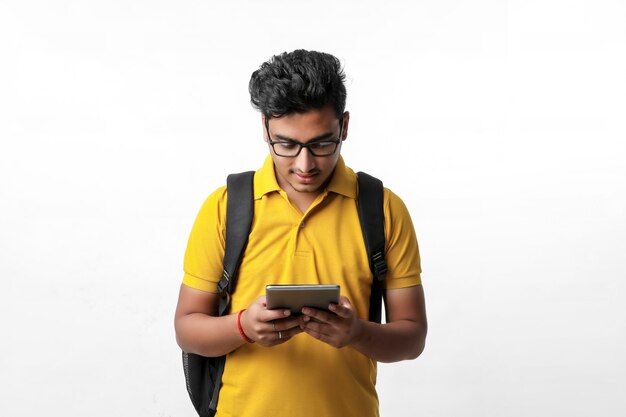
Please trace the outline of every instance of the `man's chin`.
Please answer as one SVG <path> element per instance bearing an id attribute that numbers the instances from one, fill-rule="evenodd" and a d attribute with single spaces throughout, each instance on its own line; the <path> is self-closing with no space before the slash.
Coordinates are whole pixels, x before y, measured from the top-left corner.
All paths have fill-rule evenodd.
<path id="1" fill-rule="evenodd" d="M 321 187 L 317 184 L 303 184 L 297 183 L 293 184 L 293 182 L 291 185 L 293 189 L 297 191 L 297 192 L 308 193 L 315 193 L 319 192 Z"/>

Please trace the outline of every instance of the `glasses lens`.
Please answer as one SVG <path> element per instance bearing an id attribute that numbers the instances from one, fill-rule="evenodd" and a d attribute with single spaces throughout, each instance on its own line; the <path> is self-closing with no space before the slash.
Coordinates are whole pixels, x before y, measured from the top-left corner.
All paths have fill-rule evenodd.
<path id="1" fill-rule="evenodd" d="M 326 141 L 322 142 L 317 142 L 313 143 L 308 147 L 315 156 L 328 156 L 334 154 L 337 146 L 337 142 Z"/>
<path id="2" fill-rule="evenodd" d="M 274 142 L 273 145 L 274 151 L 277 155 L 282 156 L 295 156 L 299 153 L 300 149 L 300 145 L 290 142 Z"/>

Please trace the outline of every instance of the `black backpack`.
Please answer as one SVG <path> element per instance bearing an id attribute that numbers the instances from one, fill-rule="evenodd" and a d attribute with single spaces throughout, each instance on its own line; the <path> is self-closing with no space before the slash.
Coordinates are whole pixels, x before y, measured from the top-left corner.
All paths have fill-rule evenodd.
<path id="1" fill-rule="evenodd" d="M 223 274 L 218 284 L 220 299 L 218 314 L 224 316 L 230 301 L 230 296 L 235 288 L 238 270 L 248 239 L 254 213 L 253 181 L 254 171 L 228 175 L 227 181 L 228 198 L 227 203 L 225 253 Z M 385 240 L 384 231 L 383 198 L 383 186 L 381 181 L 363 172 L 358 172 L 358 214 L 373 277 L 370 301 L 369 321 L 381 323 L 382 295 L 382 285 L 387 269 L 384 253 Z M 194 406 L 200 417 L 213 417 L 216 412 L 219 393 L 226 356 L 208 357 L 182 351 L 182 358 L 187 390 Z"/>

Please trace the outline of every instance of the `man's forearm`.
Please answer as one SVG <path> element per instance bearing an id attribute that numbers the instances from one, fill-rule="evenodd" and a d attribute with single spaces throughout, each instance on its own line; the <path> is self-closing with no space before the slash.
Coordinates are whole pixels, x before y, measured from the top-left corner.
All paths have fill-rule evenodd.
<path id="1" fill-rule="evenodd" d="M 177 341 L 179 345 L 184 351 L 210 357 L 222 356 L 236 349 L 245 343 L 238 331 L 237 326 L 237 314 L 217 317 L 201 313 L 193 313 L 184 316 L 177 319 L 175 324 Z"/>
<path id="2" fill-rule="evenodd" d="M 403 360 L 414 359 L 420 355 L 424 349 L 427 330 L 425 326 L 419 323 L 408 320 L 401 320 L 384 324 L 380 324 L 367 321 L 361 321 L 361 328 L 356 340 L 350 345 L 365 355 L 380 362 L 395 362 Z"/>

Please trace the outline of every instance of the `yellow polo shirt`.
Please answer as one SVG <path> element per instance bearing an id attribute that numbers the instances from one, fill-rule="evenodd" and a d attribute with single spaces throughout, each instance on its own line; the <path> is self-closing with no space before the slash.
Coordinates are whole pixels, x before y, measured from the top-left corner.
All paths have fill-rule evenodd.
<path id="1" fill-rule="evenodd" d="M 357 176 L 340 157 L 330 183 L 304 214 L 292 204 L 276 181 L 272 159 L 268 156 L 262 168 L 254 174 L 254 219 L 230 307 L 232 313 L 247 307 L 265 292 L 266 284 L 339 284 L 343 295 L 349 298 L 360 318 L 367 320 L 372 277 L 363 240 L 356 206 Z M 336 349 L 303 333 L 276 347 L 267 348 L 257 344 L 246 344 L 227 355 L 218 406 L 217 417 L 278 417 L 282 416 L 313 417 L 378 416 L 378 400 L 375 388 L 376 376 L 376 362 L 350 347 Z M 204 291 L 216 292 L 223 265 L 227 187 L 221 187 L 210 195 L 201 208 L 191 232 L 184 261 L 184 285 Z M 386 246 L 385 251 L 389 270 L 384 284 L 385 288 L 402 288 L 420 284 L 420 259 L 413 225 L 405 205 L 395 194 L 384 188 L 384 207 Z"/>

